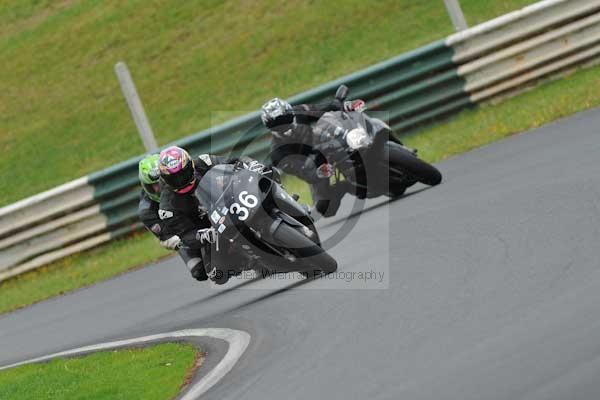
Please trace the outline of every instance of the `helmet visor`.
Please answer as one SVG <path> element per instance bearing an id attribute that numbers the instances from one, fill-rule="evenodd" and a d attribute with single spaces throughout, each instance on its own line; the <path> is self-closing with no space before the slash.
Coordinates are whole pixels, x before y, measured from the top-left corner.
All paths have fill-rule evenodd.
<path id="1" fill-rule="evenodd" d="M 288 113 L 279 116 L 275 118 L 271 119 L 267 125 L 268 128 L 274 130 L 280 130 L 286 128 L 284 127 L 289 127 L 294 121 L 294 116 L 292 113 Z"/>
<path id="2" fill-rule="evenodd" d="M 181 189 L 193 182 L 194 176 L 194 170 L 193 163 L 189 162 L 184 168 L 177 172 L 172 174 L 163 174 L 162 177 L 165 183 L 175 190 Z"/>

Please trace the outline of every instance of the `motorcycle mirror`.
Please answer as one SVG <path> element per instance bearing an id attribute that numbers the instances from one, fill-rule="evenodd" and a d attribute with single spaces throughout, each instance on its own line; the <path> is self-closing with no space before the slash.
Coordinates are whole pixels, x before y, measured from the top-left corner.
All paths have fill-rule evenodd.
<path id="1" fill-rule="evenodd" d="M 343 84 L 338 87 L 338 88 L 335 95 L 335 98 L 341 101 L 345 100 L 349 92 L 349 88 Z"/>

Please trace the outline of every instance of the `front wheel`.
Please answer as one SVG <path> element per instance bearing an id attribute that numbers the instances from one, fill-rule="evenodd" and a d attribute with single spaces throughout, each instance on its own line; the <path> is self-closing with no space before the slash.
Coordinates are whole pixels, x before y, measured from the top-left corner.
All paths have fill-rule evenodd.
<path id="1" fill-rule="evenodd" d="M 392 165 L 397 167 L 420 182 L 432 186 L 440 184 L 442 180 L 442 176 L 439 170 L 433 166 L 415 156 L 414 154 L 399 144 L 391 141 L 386 142 L 386 152 L 388 156 L 388 162 Z"/>
<path id="2" fill-rule="evenodd" d="M 306 274 L 309 270 L 315 273 L 321 273 L 328 274 L 337 271 L 337 262 L 322 248 L 298 230 L 284 222 L 281 222 L 273 234 L 273 238 L 278 245 L 286 249 L 293 255 L 295 259 L 292 264 L 298 265 L 297 270 Z"/>

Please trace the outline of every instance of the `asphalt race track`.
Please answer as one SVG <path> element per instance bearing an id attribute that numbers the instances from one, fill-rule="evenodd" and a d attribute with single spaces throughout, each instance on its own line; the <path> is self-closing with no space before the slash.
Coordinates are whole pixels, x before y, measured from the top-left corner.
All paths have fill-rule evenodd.
<path id="1" fill-rule="evenodd" d="M 246 281 L 217 290 L 191 280 L 179 259 L 172 259 L 0 318 L 0 365 L 90 344 L 189 328 L 231 328 L 248 332 L 252 336 L 248 348 L 233 369 L 205 395 L 212 399 L 600 399 L 600 159 L 600 110 L 592 110 L 523 135 L 516 136 L 438 164 L 446 179 L 442 185 L 415 193 L 397 201 L 377 200 L 353 220 L 357 226 L 331 251 L 345 272 L 375 269 L 386 273 L 387 284 L 371 289 L 327 289 L 333 282 L 324 279 L 297 283 L 288 281 Z M 321 223 L 323 237 L 340 228 L 342 221 Z"/>

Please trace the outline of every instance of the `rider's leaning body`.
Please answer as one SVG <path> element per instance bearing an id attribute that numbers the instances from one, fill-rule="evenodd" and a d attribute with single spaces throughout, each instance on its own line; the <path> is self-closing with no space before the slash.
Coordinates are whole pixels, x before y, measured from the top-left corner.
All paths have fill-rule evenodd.
<path id="1" fill-rule="evenodd" d="M 161 192 L 159 181 L 159 154 L 145 156 L 139 163 L 139 178 L 143 189 L 140 195 L 140 200 L 138 206 L 138 217 L 148 231 L 158 238 L 162 246 L 172 250 L 176 250 L 196 280 L 206 280 L 206 274 L 202 274 L 204 268 L 197 268 L 202 265 L 202 259 L 199 249 L 177 248 L 172 243 L 177 242 L 176 235 L 167 228 L 165 223 L 159 216 L 159 205 Z"/>
<path id="2" fill-rule="evenodd" d="M 337 99 L 319 104 L 301 104 L 293 107 L 287 102 L 278 98 L 274 98 L 263 105 L 261 111 L 261 119 L 263 123 L 271 132 L 271 158 L 273 165 L 287 173 L 298 177 L 311 185 L 316 210 L 323 215 L 328 216 L 335 214 L 339 206 L 341 199 L 350 189 L 350 185 L 343 182 L 334 185 L 330 185 L 329 179 L 333 173 L 333 167 L 324 156 L 325 150 L 319 145 L 315 145 L 312 124 L 327 112 L 344 110 L 349 111 L 358 111 L 364 109 L 365 103 L 361 100 L 343 103 Z"/>
<path id="3" fill-rule="evenodd" d="M 160 154 L 161 194 L 159 215 L 168 231 L 176 234 L 176 246 L 181 248 L 200 249 L 205 270 L 209 277 L 214 278 L 216 269 L 212 264 L 210 258 L 211 247 L 217 239 L 218 235 L 212 227 L 208 218 L 206 205 L 202 205 L 194 194 L 195 190 L 205 173 L 218 164 L 234 164 L 241 161 L 237 158 L 228 158 L 214 155 L 202 154 L 194 160 L 186 150 L 173 146 L 164 150 Z M 223 283 L 227 280 L 213 280 L 218 283 Z"/>

